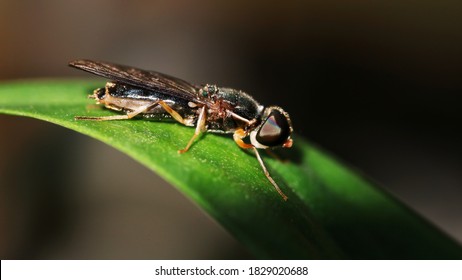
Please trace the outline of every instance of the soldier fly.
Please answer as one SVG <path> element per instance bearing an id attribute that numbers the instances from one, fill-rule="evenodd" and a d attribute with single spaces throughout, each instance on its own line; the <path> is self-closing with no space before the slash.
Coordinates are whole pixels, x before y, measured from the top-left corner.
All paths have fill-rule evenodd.
<path id="1" fill-rule="evenodd" d="M 122 65 L 88 60 L 76 60 L 68 64 L 73 67 L 110 79 L 106 84 L 105 88 L 98 88 L 89 97 L 95 99 L 97 104 L 101 104 L 110 109 L 124 112 L 124 115 L 120 115 L 97 117 L 74 117 L 78 120 L 94 120 L 98 121 L 119 120 L 125 120 L 137 117 L 160 120 L 173 119 L 186 126 L 195 127 L 195 133 L 184 148 L 177 152 L 182 153 L 186 152 L 201 133 L 205 132 L 233 134 L 233 138 L 237 145 L 243 149 L 253 149 L 260 165 L 265 175 L 283 199 L 287 201 L 287 197 L 282 191 L 269 173 L 257 149 L 266 149 L 280 146 L 290 148 L 293 142 L 290 136 L 293 130 L 289 114 L 277 106 L 262 106 L 249 95 L 239 90 L 207 84 L 203 86 L 197 86 L 177 78 L 154 71 L 148 71 Z M 248 137 L 249 141 L 243 141 Z"/>

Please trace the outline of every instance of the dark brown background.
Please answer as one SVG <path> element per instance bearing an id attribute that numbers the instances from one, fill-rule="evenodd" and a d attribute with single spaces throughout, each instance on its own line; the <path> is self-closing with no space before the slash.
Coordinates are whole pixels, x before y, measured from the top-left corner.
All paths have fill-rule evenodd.
<path id="1" fill-rule="evenodd" d="M 369 176 L 458 240 L 462 242 L 462 150 L 461 146 L 462 40 L 462 2 L 458 1 L 252 1 L 123 1 L 1 0 L 0 5 L 0 80 L 45 77 L 90 77 L 66 66 L 68 61 L 79 58 L 100 59 L 165 72 L 196 83 L 214 83 L 244 90 L 265 104 L 278 104 L 291 113 L 296 131 Z M 105 145 L 71 131 L 38 121 L 0 115 L 0 258 L 246 258 L 250 257 L 235 240 L 179 193 L 145 168 Z"/>

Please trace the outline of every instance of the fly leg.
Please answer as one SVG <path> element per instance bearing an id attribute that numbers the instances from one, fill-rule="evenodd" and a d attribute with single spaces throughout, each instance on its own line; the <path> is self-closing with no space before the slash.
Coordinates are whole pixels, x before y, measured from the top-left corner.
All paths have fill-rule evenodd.
<path id="1" fill-rule="evenodd" d="M 238 146 L 244 149 L 253 149 L 257 158 L 258 161 L 262 168 L 265 175 L 270 182 L 283 199 L 285 202 L 288 198 L 282 191 L 274 180 L 269 173 L 256 147 L 251 144 L 249 144 L 245 143 L 242 139 L 246 137 L 247 133 L 242 129 L 237 129 L 233 135 L 234 140 Z"/>
<path id="2" fill-rule="evenodd" d="M 149 104 L 140 107 L 133 111 L 129 112 L 125 115 L 104 116 L 100 117 L 76 116 L 75 119 L 78 120 L 91 120 L 98 121 L 121 120 L 127 120 L 132 118 L 142 113 L 144 113 L 149 109 L 155 106 L 159 105 L 169 114 L 177 121 L 182 124 L 187 125 L 186 121 L 184 119 L 180 114 L 170 107 L 167 103 L 162 100 L 159 100 Z M 198 136 L 201 132 L 205 131 L 206 115 L 206 107 L 199 108 L 200 111 L 195 133 L 188 143 L 186 147 L 178 151 L 179 153 L 183 153 L 187 151 Z"/>
<path id="3" fill-rule="evenodd" d="M 193 143 L 195 139 L 199 136 L 201 132 L 205 131 L 206 125 L 206 113 L 207 109 L 205 106 L 199 109 L 200 110 L 198 119 L 194 135 L 192 137 L 189 141 L 187 145 L 184 149 L 178 150 L 178 153 L 184 153 L 188 151 L 190 147 Z M 187 125 L 185 121 L 181 115 L 170 107 L 163 101 L 161 100 L 157 102 L 162 106 L 164 110 L 168 113 L 176 120 L 180 123 Z"/>
<path id="4" fill-rule="evenodd" d="M 187 145 L 184 149 L 179 150 L 178 153 L 183 153 L 187 152 L 190 147 L 193 143 L 195 139 L 199 136 L 201 132 L 205 131 L 206 127 L 205 125 L 206 123 L 206 113 L 207 109 L 204 105 L 204 107 L 200 108 L 199 118 L 198 119 L 194 135 L 192 137 L 189 141 Z"/>
<path id="5" fill-rule="evenodd" d="M 83 116 L 77 116 L 73 118 L 76 120 L 90 120 L 99 121 L 120 120 L 125 120 L 130 119 L 141 113 L 145 112 L 147 109 L 157 104 L 157 101 L 156 103 L 143 106 L 140 107 L 136 110 L 129 112 L 125 115 L 102 116 L 101 117 Z"/>
<path id="6" fill-rule="evenodd" d="M 174 119 L 183 124 L 185 124 L 185 122 L 183 118 L 174 110 L 169 106 L 162 100 L 159 100 L 147 105 L 141 106 L 135 110 L 129 112 L 125 115 L 119 115 L 107 116 L 97 117 L 81 116 L 77 116 L 73 119 L 80 120 L 91 120 L 98 121 L 121 120 L 127 120 L 132 118 L 142 113 L 144 113 L 149 109 L 155 106 L 159 105 L 163 107 L 165 111 L 171 115 Z"/>

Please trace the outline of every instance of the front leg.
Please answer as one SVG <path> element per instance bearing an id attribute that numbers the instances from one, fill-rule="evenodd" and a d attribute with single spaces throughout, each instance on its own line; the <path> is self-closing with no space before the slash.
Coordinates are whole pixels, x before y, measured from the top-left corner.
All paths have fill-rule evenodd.
<path id="1" fill-rule="evenodd" d="M 274 187 L 279 194 L 283 199 L 285 202 L 288 198 L 282 191 L 274 180 L 269 173 L 259 153 L 257 148 L 251 144 L 249 144 L 245 143 L 242 139 L 246 137 L 247 133 L 242 129 L 237 129 L 233 135 L 234 140 L 238 146 L 244 149 L 253 149 L 257 158 L 257 159 L 261 166 L 265 175 L 270 182 Z"/>

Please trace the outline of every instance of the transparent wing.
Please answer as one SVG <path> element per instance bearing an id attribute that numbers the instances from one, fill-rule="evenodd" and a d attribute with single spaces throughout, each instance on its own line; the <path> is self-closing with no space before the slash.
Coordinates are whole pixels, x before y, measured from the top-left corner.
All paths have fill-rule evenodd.
<path id="1" fill-rule="evenodd" d="M 104 62 L 88 60 L 76 60 L 69 63 L 70 66 L 104 77 L 130 85 L 179 97 L 188 100 L 200 102 L 197 98 L 197 92 L 199 88 L 183 80 L 168 75 L 153 71 L 149 71 L 127 66 Z"/>

